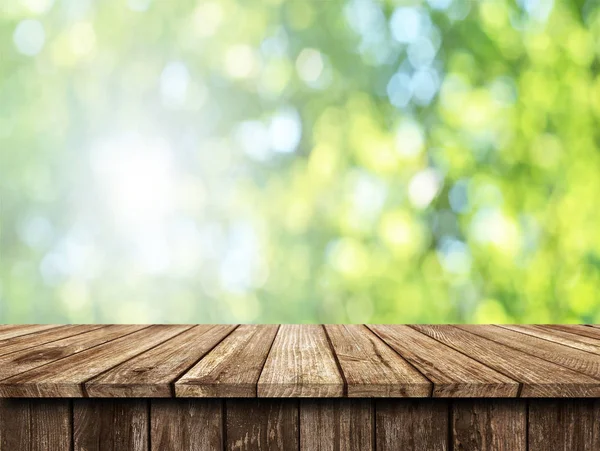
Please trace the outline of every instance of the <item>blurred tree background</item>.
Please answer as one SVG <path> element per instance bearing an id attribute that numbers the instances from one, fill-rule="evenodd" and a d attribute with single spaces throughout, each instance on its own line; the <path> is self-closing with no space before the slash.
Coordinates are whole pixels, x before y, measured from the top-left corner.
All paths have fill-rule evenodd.
<path id="1" fill-rule="evenodd" d="M 0 0 L 0 322 L 600 322 L 600 127 L 600 6 L 596 0 L 346 0 Z"/>

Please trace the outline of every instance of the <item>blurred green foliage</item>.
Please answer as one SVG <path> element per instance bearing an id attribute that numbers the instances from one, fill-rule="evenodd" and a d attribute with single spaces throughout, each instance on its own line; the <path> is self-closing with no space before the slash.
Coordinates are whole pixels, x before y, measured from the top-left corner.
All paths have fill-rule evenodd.
<path id="1" fill-rule="evenodd" d="M 0 0 L 0 322 L 600 322 L 600 151 L 600 6 L 595 0 L 431 0 L 420 2 L 393 0 L 177 0 Z"/>

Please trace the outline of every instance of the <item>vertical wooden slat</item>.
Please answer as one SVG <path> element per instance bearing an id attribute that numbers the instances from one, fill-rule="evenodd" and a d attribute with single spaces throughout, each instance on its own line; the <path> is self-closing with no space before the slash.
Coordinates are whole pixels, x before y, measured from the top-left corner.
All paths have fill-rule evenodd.
<path id="1" fill-rule="evenodd" d="M 222 401 L 215 399 L 187 400 L 161 400 L 157 399 L 151 401 L 151 449 L 157 451 L 220 450 L 223 442 L 222 425 Z"/>
<path id="2" fill-rule="evenodd" d="M 91 400 L 74 400 L 73 415 L 74 443 L 75 451 L 119 451 L 123 450 L 134 451 L 148 451 L 148 402 L 144 400 L 117 400 L 93 399 Z"/>
<path id="3" fill-rule="evenodd" d="M 371 400 L 361 399 L 313 399 L 300 401 L 300 451 L 332 451 L 336 450 L 355 451 L 366 451 L 373 450 L 373 440 L 374 436 L 373 423 L 373 405 Z"/>
<path id="4" fill-rule="evenodd" d="M 69 400 L 2 399 L 0 403 L 0 451 L 17 451 L 21 450 L 36 451 L 69 451 L 72 433 L 71 429 Z"/>
<path id="5" fill-rule="evenodd" d="M 525 451 L 527 447 L 526 440 L 527 416 L 526 400 L 506 400 L 496 399 L 494 400 L 457 400 L 452 402 L 452 436 L 455 451 Z"/>
<path id="6" fill-rule="evenodd" d="M 529 451 L 545 451 L 549 450 L 558 451 L 596 451 L 600 449 L 600 401 L 594 400 L 554 400 L 549 399 L 545 400 L 529 400 Z"/>
<path id="7" fill-rule="evenodd" d="M 298 449 L 298 401 L 290 399 L 262 399 L 258 400 L 242 399 L 226 400 L 225 421 L 226 431 L 225 450 L 278 450 L 293 451 Z"/>
<path id="8" fill-rule="evenodd" d="M 421 451 L 425 450 L 440 451 L 448 451 L 448 403 L 444 400 L 409 400 L 399 399 L 389 400 L 375 400 L 376 412 L 376 451 Z"/>

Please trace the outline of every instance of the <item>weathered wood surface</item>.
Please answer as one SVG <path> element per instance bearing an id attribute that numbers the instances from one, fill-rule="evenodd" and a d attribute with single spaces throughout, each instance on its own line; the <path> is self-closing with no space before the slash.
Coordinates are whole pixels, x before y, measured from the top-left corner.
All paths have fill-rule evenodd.
<path id="1" fill-rule="evenodd" d="M 113 325 L 29 326 L 0 326 L 0 397 L 151 398 L 193 397 L 296 398 L 402 398 L 406 397 L 461 398 L 469 397 L 510 398 L 520 397 L 581 398 L 600 398 L 600 329 L 595 327 L 562 325 L 526 326 L 328 325 Z"/>

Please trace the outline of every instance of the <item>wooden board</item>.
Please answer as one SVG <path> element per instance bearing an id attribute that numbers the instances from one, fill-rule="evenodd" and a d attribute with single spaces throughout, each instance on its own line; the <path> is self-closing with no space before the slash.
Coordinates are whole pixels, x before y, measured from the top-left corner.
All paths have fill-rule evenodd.
<path id="1" fill-rule="evenodd" d="M 600 380 L 585 375 L 558 365 L 484 338 L 453 326 L 414 325 L 414 328 L 457 350 L 478 360 L 484 364 L 501 372 L 520 382 L 522 386 L 520 396 L 527 397 L 600 397 Z"/>
<path id="2" fill-rule="evenodd" d="M 18 451 L 22 450 L 35 451 L 62 451 L 70 449 L 71 439 L 72 434 L 69 401 L 65 400 L 50 400 L 9 399 L 0 401 L 0 451 Z"/>
<path id="3" fill-rule="evenodd" d="M 395 325 L 374 325 L 369 327 L 390 346 L 429 379 L 433 382 L 433 397 L 516 397 L 520 386 L 518 382 L 447 346 L 407 326 Z"/>
<path id="4" fill-rule="evenodd" d="M 84 383 L 89 397 L 172 397 L 175 389 L 172 384 L 179 376 L 196 363 L 236 327 L 229 325 L 213 326 L 209 325 L 199 325 L 135 357 Z"/>
<path id="5" fill-rule="evenodd" d="M 297 450 L 299 445 L 298 400 L 261 399 L 259 400 L 239 399 L 226 401 L 225 418 L 226 427 L 225 450 L 237 451 L 270 450 Z"/>
<path id="6" fill-rule="evenodd" d="M 88 349 L 145 328 L 146 326 L 120 325 L 110 325 L 105 327 L 93 328 L 87 332 L 54 341 L 30 348 L 20 350 L 0 357 L 0 380 L 22 373 L 34 368 L 42 366 Z"/>
<path id="7" fill-rule="evenodd" d="M 429 397 L 433 384 L 367 328 L 361 325 L 326 325 L 326 330 L 345 379 L 347 387 L 347 396 L 352 397 Z"/>
<path id="8" fill-rule="evenodd" d="M 0 355 L 5 355 L 14 352 L 26 349 L 30 349 L 43 344 L 59 340 L 66 337 L 73 336 L 102 327 L 99 325 L 92 326 L 86 325 L 68 325 L 58 327 L 46 328 L 36 333 L 30 333 L 7 339 L 0 342 Z"/>
<path id="9" fill-rule="evenodd" d="M 536 356 L 564 367 L 577 371 L 595 378 L 600 379 L 600 356 L 594 354 L 553 342 L 507 329 L 492 326 L 472 325 L 463 325 L 458 327 L 472 333 L 531 355 Z"/>
<path id="10" fill-rule="evenodd" d="M 333 451 L 337 450 L 354 451 L 369 451 L 374 450 L 375 429 L 374 408 L 372 401 L 363 399 L 312 399 L 300 401 L 300 451 Z"/>
<path id="11" fill-rule="evenodd" d="M 148 400 L 106 400 L 73 400 L 73 411 L 74 451 L 148 451 Z"/>
<path id="12" fill-rule="evenodd" d="M 499 399 L 489 400 L 480 400 L 453 400 L 451 409 L 453 450 L 458 451 L 476 450 L 481 451 L 527 451 L 527 406 L 525 402 L 518 400 Z"/>
<path id="13" fill-rule="evenodd" d="M 150 415 L 151 419 L 151 451 L 180 451 L 217 450 L 221 449 L 223 442 L 223 400 L 203 399 L 162 400 L 156 399 L 151 401 Z"/>
<path id="14" fill-rule="evenodd" d="M 596 400 L 531 400 L 529 404 L 529 451 L 570 451 L 574 450 L 581 451 L 596 451 L 600 449 L 600 402 Z"/>
<path id="15" fill-rule="evenodd" d="M 247 325 L 240 326 L 179 379 L 175 384 L 176 397 L 257 397 L 257 383 L 278 329 L 276 325 L 261 326 Z"/>
<path id="16" fill-rule="evenodd" d="M 46 330 L 54 328 L 59 327 L 58 325 L 2 325 L 0 331 L 0 340 L 8 339 L 29 334 L 36 333 Z M 3 342 L 0 341 L 0 347 Z"/>
<path id="17" fill-rule="evenodd" d="M 138 354 L 157 345 L 190 328 L 190 326 L 177 326 L 155 325 L 123 337 L 51 363 L 0 381 L 0 392 L 3 396 L 14 397 L 81 397 L 85 395 L 83 383 L 97 375 Z"/>
<path id="18" fill-rule="evenodd" d="M 593 338 L 594 333 L 591 333 L 592 337 L 584 335 L 582 332 L 573 330 L 567 331 L 549 328 L 543 326 L 529 325 L 501 325 L 500 327 L 519 332 L 524 334 L 534 336 L 549 341 L 562 344 L 574 348 L 597 354 L 600 354 L 600 338 Z"/>
<path id="19" fill-rule="evenodd" d="M 314 325 L 282 325 L 279 330 L 271 348 L 258 382 L 257 393 L 259 397 L 339 397 L 344 395 L 344 383 L 337 367 L 334 355 L 328 342 L 326 334 L 322 326 Z"/>
<path id="20" fill-rule="evenodd" d="M 449 449 L 448 403 L 444 400 L 405 400 L 399 401 L 386 399 L 386 400 L 375 400 L 376 418 L 376 451 L 419 451 L 428 450 L 445 451 Z"/>

